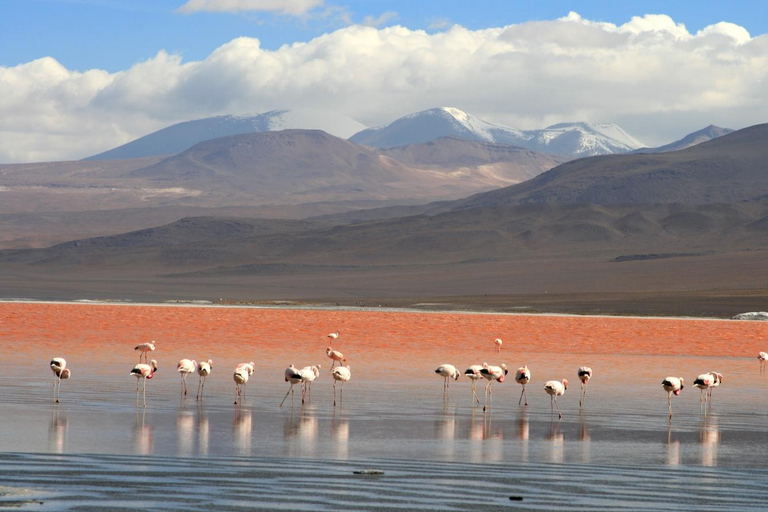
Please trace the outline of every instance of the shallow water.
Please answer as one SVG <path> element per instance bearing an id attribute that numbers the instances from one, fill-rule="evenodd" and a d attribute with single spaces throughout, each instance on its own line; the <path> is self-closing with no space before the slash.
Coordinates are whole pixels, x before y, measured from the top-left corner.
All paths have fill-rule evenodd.
<path id="1" fill-rule="evenodd" d="M 755 354 L 768 346 L 768 325 L 733 321 L 277 310 L 40 304 L 0 304 L 0 356 L 4 362 L 0 390 L 0 485 L 29 492 L 0 494 L 0 504 L 40 500 L 24 506 L 45 510 L 103 508 L 106 499 L 110 509 L 262 508 L 379 510 L 411 508 L 461 510 L 476 508 L 478 501 L 521 510 L 647 510 L 649 505 L 674 505 L 684 509 L 705 503 L 723 510 L 757 510 L 768 489 L 768 410 L 765 405 L 768 376 L 761 376 Z M 533 380 L 527 387 L 529 407 L 517 406 L 521 387 L 511 378 L 493 385 L 493 407 L 486 413 L 472 401 L 469 380 L 460 378 L 444 393 L 442 380 L 432 372 L 440 363 L 451 362 L 461 369 L 485 361 L 532 368 Z M 147 408 L 136 407 L 135 379 L 127 374 L 137 361 L 134 344 L 157 339 L 160 370 L 147 386 Z M 324 333 L 343 330 L 334 347 L 346 353 L 353 378 L 344 387 L 343 403 L 335 408 Z M 300 392 L 278 407 L 289 387 L 282 379 L 284 367 L 323 364 L 308 404 L 301 406 Z M 202 401 L 195 400 L 197 374 L 188 377 L 189 396 L 182 397 L 175 363 L 183 357 L 215 360 Z M 726 375 L 710 406 L 701 408 L 694 377 L 712 369 Z M 62 384 L 62 403 L 52 404 L 52 376 L 47 364 L 53 356 L 65 356 L 74 376 Z M 235 407 L 232 371 L 238 361 L 257 362 L 243 404 Z M 564 417 L 559 420 L 542 388 L 544 381 L 566 377 L 572 384 L 559 401 Z M 659 384 L 666 375 L 684 376 L 688 384 L 681 395 L 673 398 L 674 418 L 668 419 L 666 394 Z M 584 409 L 580 410 L 576 369 L 583 364 L 594 368 Z M 354 469 L 382 468 L 384 476 L 353 475 Z M 505 339 L 501 354 L 495 354 L 494 337 Z M 483 401 L 484 381 L 477 387 Z"/>

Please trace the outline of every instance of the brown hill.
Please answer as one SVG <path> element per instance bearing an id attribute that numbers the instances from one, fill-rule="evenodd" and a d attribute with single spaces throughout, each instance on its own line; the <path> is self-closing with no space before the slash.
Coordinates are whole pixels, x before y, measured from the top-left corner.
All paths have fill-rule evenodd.
<path id="1" fill-rule="evenodd" d="M 456 202 L 453 208 L 474 207 L 481 205 L 546 203 L 561 204 L 587 203 L 598 204 L 633 204 L 678 203 L 691 204 L 728 203 L 755 200 L 768 195 L 768 123 L 744 129 L 680 151 L 657 154 L 612 155 L 582 159 L 563 164 L 524 183 L 496 190 Z"/>

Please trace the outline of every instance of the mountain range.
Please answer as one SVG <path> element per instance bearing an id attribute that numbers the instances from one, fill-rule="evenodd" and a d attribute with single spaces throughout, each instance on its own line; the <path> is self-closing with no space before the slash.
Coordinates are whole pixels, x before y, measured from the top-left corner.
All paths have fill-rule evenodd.
<path id="1" fill-rule="evenodd" d="M 768 278 L 763 268 L 768 251 L 768 178 L 764 163 L 768 154 L 768 125 L 759 125 L 731 133 L 681 151 L 589 157 L 565 163 L 524 182 L 459 199 L 434 203 L 411 215 L 341 224 L 339 219 L 276 222 L 260 219 L 195 217 L 147 230 L 63 243 L 46 249 L 1 251 L 0 256 L 0 281 L 7 293 L 145 298 L 180 297 L 196 298 L 301 299 L 329 297 L 409 297 L 505 295 L 525 304 L 525 297 L 552 294 L 705 294 L 709 298 L 750 295 L 755 301 L 767 298 Z M 433 162 L 443 154 L 426 145 L 399 161 Z M 167 172 L 146 167 L 144 179 L 162 178 Z M 371 154 L 344 140 L 354 151 L 355 159 Z M 224 160 L 237 163 L 237 154 L 222 153 Z M 189 179 L 208 172 L 202 164 Z M 301 136 L 318 137 L 314 131 Z"/>

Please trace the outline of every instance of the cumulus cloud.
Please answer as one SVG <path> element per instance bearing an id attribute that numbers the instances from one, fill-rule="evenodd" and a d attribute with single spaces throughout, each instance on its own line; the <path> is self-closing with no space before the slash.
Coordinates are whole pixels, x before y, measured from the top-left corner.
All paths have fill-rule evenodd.
<path id="1" fill-rule="evenodd" d="M 637 16 L 622 25 L 591 21 L 573 13 L 560 19 L 473 30 L 456 25 L 436 34 L 397 26 L 378 28 L 356 24 L 312 39 L 268 51 L 254 38 L 237 38 L 225 44 L 200 61 L 185 62 L 180 56 L 160 51 L 156 56 L 115 74 L 103 71 L 73 72 L 49 57 L 0 71 L 0 163 L 85 157 L 116 146 L 176 122 L 226 113 L 264 112 L 275 108 L 306 107 L 334 110 L 372 126 L 387 123 L 401 115 L 438 106 L 455 106 L 490 121 L 523 129 L 539 128 L 561 121 L 616 122 L 648 145 L 668 142 L 711 123 L 736 129 L 768 120 L 768 35 L 753 37 L 740 26 L 720 22 L 693 33 L 666 15 Z"/>
<path id="2" fill-rule="evenodd" d="M 186 14 L 203 11 L 212 12 L 227 12 L 234 13 L 248 11 L 262 11 L 275 12 L 290 15 L 302 15 L 323 4 L 323 0 L 188 0 L 187 3 L 181 6 L 178 11 Z"/>

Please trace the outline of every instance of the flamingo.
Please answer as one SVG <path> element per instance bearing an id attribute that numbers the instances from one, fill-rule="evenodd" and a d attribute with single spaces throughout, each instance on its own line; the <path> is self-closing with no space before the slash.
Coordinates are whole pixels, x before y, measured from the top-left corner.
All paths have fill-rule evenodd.
<path id="1" fill-rule="evenodd" d="M 182 390 L 184 397 L 187 393 L 186 379 L 187 375 L 196 371 L 198 367 L 198 363 L 196 361 L 187 359 L 181 359 L 177 365 L 177 371 L 181 374 L 181 378 Z"/>
<path id="2" fill-rule="evenodd" d="M 253 372 L 254 368 L 254 362 L 249 363 L 241 363 L 237 365 L 233 377 L 236 384 L 236 399 L 234 404 L 242 403 L 242 400 L 245 395 L 245 386 Z"/>
<path id="3" fill-rule="evenodd" d="M 580 367 L 578 370 L 578 376 L 581 382 L 581 386 L 580 407 L 582 407 L 586 397 L 586 392 L 588 383 L 591 378 L 593 374 L 591 367 Z"/>
<path id="4" fill-rule="evenodd" d="M 332 359 L 332 363 L 330 371 L 333 371 L 334 365 L 338 362 L 340 367 L 342 362 L 346 362 L 345 358 L 341 352 L 333 350 L 330 346 L 326 350 L 326 356 Z"/>
<path id="5" fill-rule="evenodd" d="M 489 404 L 489 395 L 491 404 L 492 404 L 492 390 L 491 386 L 494 381 L 503 382 L 508 372 L 506 365 L 502 363 L 500 366 L 490 366 L 486 363 L 484 363 L 482 368 L 480 371 L 481 375 L 489 381 L 486 386 L 485 395 L 485 403 L 483 409 L 485 412 Z"/>
<path id="6" fill-rule="evenodd" d="M 449 386 L 449 379 L 453 378 L 454 380 L 458 379 L 460 374 L 458 370 L 453 365 L 447 364 L 443 364 L 436 369 L 434 372 L 444 378 L 444 392 Z"/>
<path id="7" fill-rule="evenodd" d="M 496 346 L 496 352 L 499 354 L 503 343 L 502 339 L 498 338 L 497 337 L 494 341 L 494 342 Z"/>
<path id="8" fill-rule="evenodd" d="M 759 360 L 760 364 L 760 372 L 761 374 L 765 373 L 766 363 L 767 360 L 768 362 L 768 352 L 759 351 L 757 358 Z"/>
<path id="9" fill-rule="evenodd" d="M 339 337 L 340 333 L 340 330 L 335 331 L 337 332 L 330 333 L 325 336 L 331 340 L 331 341 L 335 340 Z"/>
<path id="10" fill-rule="evenodd" d="M 700 402 L 708 402 L 709 392 L 714 384 L 715 379 L 716 379 L 714 375 L 710 373 L 705 374 L 701 374 L 697 376 L 693 383 L 695 387 L 699 388 L 701 391 L 700 398 Z"/>
<path id="11" fill-rule="evenodd" d="M 480 372 L 483 367 L 480 365 L 472 365 L 465 370 L 464 374 L 470 379 L 472 383 L 471 385 L 473 397 L 477 404 L 481 403 L 480 402 L 477 396 L 476 389 L 477 381 L 483 377 Z"/>
<path id="12" fill-rule="evenodd" d="M 211 373 L 213 362 L 210 358 L 207 362 L 203 361 L 199 363 L 197 370 L 199 377 L 198 387 L 198 391 L 196 399 L 202 399 L 206 377 Z"/>
<path id="13" fill-rule="evenodd" d="M 518 405 L 520 404 L 525 395 L 525 405 L 528 406 L 527 395 L 525 392 L 525 385 L 530 381 L 531 377 L 531 373 L 527 366 L 524 366 L 517 369 L 515 376 L 515 381 L 522 385 L 522 390 Z"/>
<path id="14" fill-rule="evenodd" d="M 66 363 L 65 359 L 56 357 L 51 360 L 50 365 L 54 375 L 54 403 L 60 403 L 60 390 L 61 380 L 67 380 L 71 375 L 70 369 L 66 368 Z"/>
<path id="15" fill-rule="evenodd" d="M 143 379 L 143 406 L 146 407 L 146 381 L 153 378 L 154 374 L 158 369 L 157 361 L 153 359 L 148 364 L 138 363 L 129 374 L 137 378 L 136 400 L 136 404 L 138 407 L 139 383 L 139 379 Z"/>
<path id="16" fill-rule="evenodd" d="M 136 351 L 139 351 L 140 355 L 139 362 L 140 364 L 143 356 L 145 363 L 147 363 L 147 353 L 156 349 L 156 343 L 153 339 L 153 341 L 139 344 L 135 348 Z"/>
<path id="17" fill-rule="evenodd" d="M 553 404 L 557 406 L 559 417 L 559 419 L 562 419 L 562 414 L 557 401 L 557 396 L 562 396 L 567 388 L 568 384 L 567 380 L 563 379 L 560 383 L 560 381 L 553 380 L 546 382 L 544 386 L 544 390 L 550 395 L 551 399 L 551 411 L 553 414 Z"/>
<path id="18" fill-rule="evenodd" d="M 664 389 L 668 392 L 668 396 L 669 418 L 673 418 L 672 417 L 671 395 L 679 395 L 684 387 L 684 379 L 681 377 L 667 377 L 661 383 Z"/>
<path id="19" fill-rule="evenodd" d="M 284 398 L 278 407 L 282 407 L 289 394 L 291 395 L 292 399 L 292 408 L 293 406 L 293 385 L 302 383 L 302 376 L 300 371 L 292 364 L 284 371 L 285 381 L 290 383 L 290 387 Z M 303 392 L 302 394 L 302 404 L 303 402 Z"/>
<path id="20" fill-rule="evenodd" d="M 349 381 L 351 377 L 350 366 L 348 365 L 346 366 L 340 366 L 334 369 L 332 373 L 334 380 L 334 408 L 336 405 L 336 383 L 341 381 L 340 399 L 339 404 L 343 404 L 343 383 Z"/>
<path id="21" fill-rule="evenodd" d="M 712 385 L 709 390 L 709 400 L 711 404 L 711 402 L 712 392 L 714 388 L 719 386 L 722 382 L 724 376 L 720 373 L 712 371 L 711 374 L 714 378 Z"/>
<path id="22" fill-rule="evenodd" d="M 314 380 L 318 377 L 320 373 L 321 366 L 319 363 L 318 365 L 306 366 L 300 370 L 302 383 L 303 387 L 302 403 L 304 403 L 305 396 L 311 395 L 311 385 Z"/>

